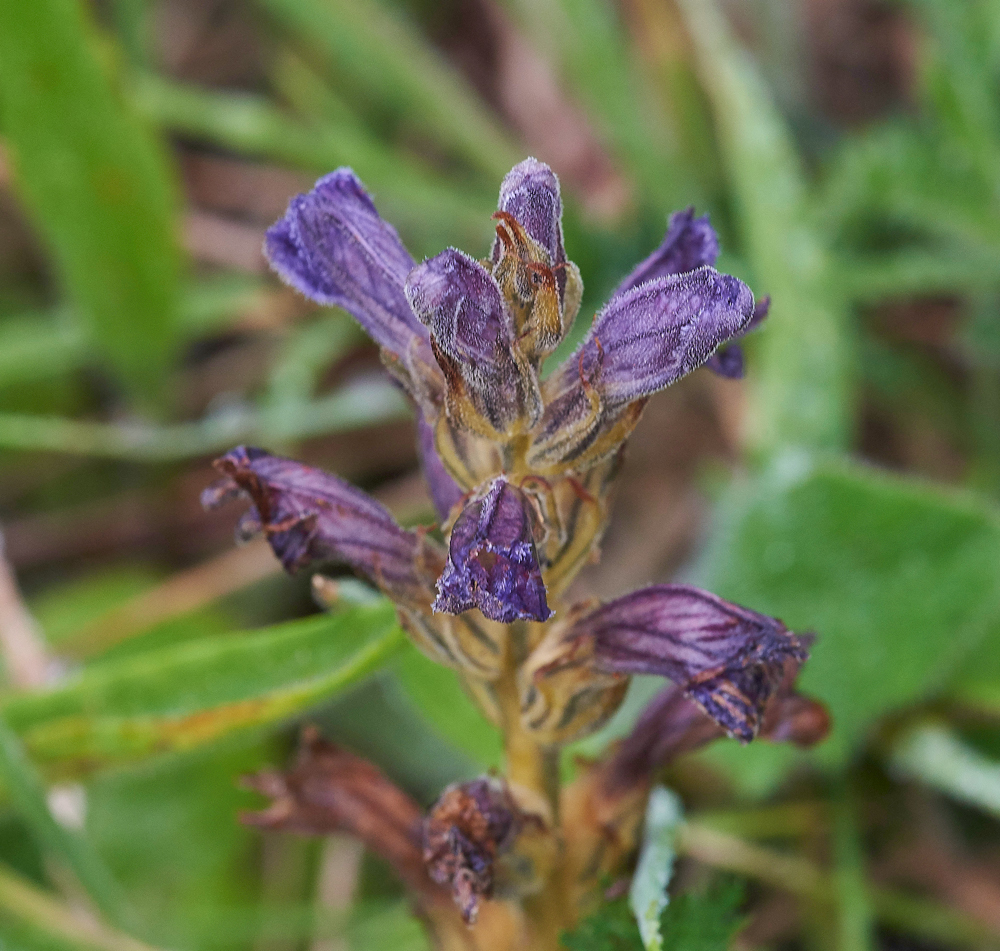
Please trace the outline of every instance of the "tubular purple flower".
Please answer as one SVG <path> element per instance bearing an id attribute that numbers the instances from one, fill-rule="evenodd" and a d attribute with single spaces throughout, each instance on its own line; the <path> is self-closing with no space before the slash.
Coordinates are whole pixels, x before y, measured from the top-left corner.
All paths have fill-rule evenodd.
<path id="1" fill-rule="evenodd" d="M 754 309 L 753 294 L 740 280 L 705 266 L 693 271 L 651 281 L 614 296 L 598 315 L 582 345 L 545 383 L 546 408 L 536 432 L 532 458 L 540 463 L 571 460 L 596 443 L 603 457 L 615 449 L 627 433 L 604 444 L 601 436 L 613 433 L 621 418 L 621 410 L 667 386 L 702 365 L 722 343 L 740 334 L 749 325 Z"/>
<path id="2" fill-rule="evenodd" d="M 591 644 L 594 666 L 609 673 L 652 674 L 668 677 L 729 733 L 747 742 L 757 734 L 766 703 L 784 677 L 786 661 L 803 662 L 808 655 L 801 641 L 778 620 L 750 610 L 693 587 L 667 584 L 648 587 L 605 604 L 579 621 L 567 635 L 567 641 Z"/>
<path id="3" fill-rule="evenodd" d="M 718 238 L 706 215 L 699 218 L 694 218 L 694 207 L 674 213 L 670 216 L 667 232 L 661 245 L 629 274 L 612 295 L 612 299 L 646 282 L 657 279 L 694 270 L 705 265 L 714 266 L 719 254 Z"/>
<path id="4" fill-rule="evenodd" d="M 477 607 L 486 618 L 503 623 L 524 620 L 544 621 L 551 617 L 534 542 L 530 504 L 521 491 L 501 477 L 494 481 L 486 495 L 467 504 L 452 528 L 447 563 L 438 582 L 438 596 L 433 605 L 434 611 L 457 614 Z"/>
<path id="5" fill-rule="evenodd" d="M 562 207 L 558 179 L 549 167 L 533 158 L 529 158 L 516 165 L 505 177 L 501 185 L 498 206 L 500 212 L 511 216 L 520 224 L 531 238 L 548 253 L 550 267 L 566 262 L 561 223 Z M 499 238 L 494 242 L 491 258 L 496 263 L 504 248 Z"/>
<path id="6" fill-rule="evenodd" d="M 344 561 L 395 599 L 410 605 L 428 606 L 431 580 L 443 560 L 430 541 L 418 533 L 400 528 L 386 508 L 365 493 L 329 473 L 250 447 L 238 447 L 213 463 L 226 478 L 203 494 L 203 503 L 210 508 L 240 492 L 249 496 L 257 513 L 253 523 L 264 532 L 276 556 L 290 573 L 310 563 L 333 560 Z"/>
<path id="7" fill-rule="evenodd" d="M 264 251 L 272 267 L 284 281 L 309 298 L 326 306 L 339 306 L 351 313 L 390 359 L 400 362 L 410 374 L 410 352 L 419 352 L 422 362 L 432 366 L 427 329 L 414 316 L 404 294 L 404 281 L 415 264 L 393 228 L 380 217 L 372 201 L 351 169 L 343 167 L 321 178 L 310 192 L 293 197 L 285 216 L 266 232 Z"/>
<path id="8" fill-rule="evenodd" d="M 447 249 L 413 269 L 406 280 L 405 291 L 415 313 L 430 329 L 435 356 L 444 373 L 448 388 L 449 416 L 469 428 L 479 430 L 484 419 L 496 434 L 537 419 L 540 412 L 540 398 L 534 374 L 519 355 L 511 319 L 496 281 L 483 266 L 464 253 L 454 249 Z"/>

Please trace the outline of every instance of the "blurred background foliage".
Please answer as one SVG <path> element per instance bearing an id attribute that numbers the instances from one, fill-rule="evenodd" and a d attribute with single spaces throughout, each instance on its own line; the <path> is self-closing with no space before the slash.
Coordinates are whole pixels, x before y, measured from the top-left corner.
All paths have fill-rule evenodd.
<path id="1" fill-rule="evenodd" d="M 12 948 L 418 950 L 425 942 L 388 871 L 343 838 L 317 842 L 242 828 L 237 811 L 257 805 L 238 777 L 287 757 L 303 720 L 370 758 L 425 804 L 447 783 L 499 763 L 499 742 L 447 672 L 425 660 L 402 638 L 389 607 L 345 580 L 330 611 L 317 613 L 306 578 L 284 578 L 263 541 L 232 547 L 232 516 L 199 511 L 211 456 L 243 441 L 294 454 L 363 484 L 410 524 L 432 519 L 415 461 L 410 412 L 349 317 L 308 305 L 269 276 L 259 250 L 264 229 L 320 172 L 352 164 L 418 259 L 451 244 L 485 254 L 500 177 L 527 153 L 549 162 L 562 177 L 568 249 L 584 273 L 586 317 L 661 236 L 669 211 L 691 205 L 710 214 L 725 246 L 721 265 L 774 299 L 767 325 L 751 341 L 745 382 L 694 375 L 653 401 L 632 443 L 602 561 L 588 570 L 579 593 L 609 596 L 651 581 L 681 576 L 819 635 L 802 684 L 831 707 L 835 732 L 808 757 L 781 747 L 723 747 L 680 761 L 665 778 L 687 804 L 676 888 L 699 887 L 721 871 L 746 880 L 739 946 L 849 951 L 1000 946 L 1000 2 L 984 0 L 35 0 L 0 4 L 0 506 L 6 561 L 0 574 L 0 939 Z M 679 905 L 676 948 L 717 947 L 733 930 Z M 627 727 L 650 687 L 638 681 L 617 720 L 570 755 L 591 755 Z M 611 916 L 569 939 L 574 949 L 627 947 Z"/>

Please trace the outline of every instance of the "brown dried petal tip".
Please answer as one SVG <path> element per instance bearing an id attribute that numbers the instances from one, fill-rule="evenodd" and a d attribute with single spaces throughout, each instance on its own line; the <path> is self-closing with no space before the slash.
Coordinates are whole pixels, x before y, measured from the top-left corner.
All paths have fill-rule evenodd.
<path id="1" fill-rule="evenodd" d="M 470 782 L 454 785 L 446 789 L 425 820 L 423 833 L 424 845 L 423 854 L 427 870 L 434 881 L 449 888 L 464 920 L 471 925 L 476 919 L 480 898 L 490 898 L 493 890 L 495 860 L 516 836 L 521 824 L 519 812 L 503 782 L 492 778 L 482 778 Z"/>

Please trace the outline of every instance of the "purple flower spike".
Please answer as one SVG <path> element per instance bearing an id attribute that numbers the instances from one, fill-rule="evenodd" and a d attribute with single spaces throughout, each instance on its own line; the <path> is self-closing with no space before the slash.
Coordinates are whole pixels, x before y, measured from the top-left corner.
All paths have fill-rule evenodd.
<path id="1" fill-rule="evenodd" d="M 662 244 L 630 273 L 614 293 L 613 298 L 649 281 L 694 270 L 705 265 L 714 266 L 719 254 L 719 241 L 707 215 L 695 219 L 693 207 L 671 215 L 667 231 Z"/>
<path id="2" fill-rule="evenodd" d="M 427 330 L 412 313 L 404 293 L 404 282 L 414 263 L 395 230 L 380 217 L 372 201 L 351 169 L 342 167 L 320 179 L 309 193 L 296 196 L 291 202 L 285 216 L 267 231 L 264 249 L 270 264 L 284 281 L 309 298 L 323 305 L 342 307 L 354 316 L 378 345 L 404 361 L 414 342 L 427 344 Z"/>
<path id="3" fill-rule="evenodd" d="M 251 498 L 261 526 L 276 556 L 290 573 L 312 562 L 342 560 L 398 600 L 425 605 L 429 599 L 429 583 L 421 568 L 432 551 L 420 534 L 401 528 L 386 509 L 364 492 L 328 473 L 251 447 L 238 447 L 214 462 L 215 467 L 227 478 L 219 485 L 206 490 L 202 500 L 210 507 L 240 490 Z M 435 565 L 429 564 L 426 570 L 433 572 Z"/>
<path id="4" fill-rule="evenodd" d="M 447 249 L 413 269 L 406 281 L 406 294 L 417 316 L 430 328 L 438 361 L 445 375 L 452 404 L 448 407 L 474 429 L 476 423 L 467 417 L 466 400 L 470 401 L 472 411 L 486 419 L 496 432 L 504 432 L 523 418 L 536 419 L 539 411 L 537 381 L 518 358 L 511 321 L 496 281 L 483 266 L 464 253 L 454 249 Z"/>
<path id="5" fill-rule="evenodd" d="M 502 623 L 524 620 L 546 621 L 551 616 L 533 538 L 529 503 L 519 490 L 501 477 L 496 479 L 485 496 L 468 504 L 459 516 L 452 530 L 447 563 L 438 582 L 438 596 L 433 605 L 434 611 L 458 614 L 475 607 L 486 617 Z"/>
<path id="6" fill-rule="evenodd" d="M 803 645 L 780 621 L 742 607 L 691 586 L 667 584 L 648 587 L 606 604 L 579 621 L 569 636 L 592 642 L 596 666 L 613 673 L 654 674 L 668 677 L 730 734 L 748 742 L 758 732 L 765 704 L 783 679 L 786 662 L 791 659 L 801 662 L 808 656 Z"/>
<path id="7" fill-rule="evenodd" d="M 516 165 L 504 178 L 500 190 L 498 210 L 511 216 L 524 228 L 528 235 L 548 252 L 550 267 L 566 261 L 561 225 L 562 207 L 558 180 L 554 172 L 545 164 L 533 158 L 529 158 Z M 495 240 L 491 259 L 495 261 L 500 257 L 501 241 Z"/>

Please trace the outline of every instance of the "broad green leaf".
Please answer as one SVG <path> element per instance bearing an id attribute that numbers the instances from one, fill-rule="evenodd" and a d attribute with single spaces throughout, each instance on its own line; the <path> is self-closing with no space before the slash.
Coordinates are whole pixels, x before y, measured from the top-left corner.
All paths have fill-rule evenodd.
<path id="1" fill-rule="evenodd" d="M 104 767 L 202 746 L 238 731 L 275 724 L 300 715 L 383 665 L 405 643 L 391 604 L 383 603 L 330 615 L 319 615 L 259 631 L 208 638 L 95 665 L 58 688 L 10 698 L 1 710 L 25 743 L 33 759 L 52 776 L 80 775 Z"/>
<path id="2" fill-rule="evenodd" d="M 800 688 L 828 704 L 833 720 L 832 736 L 812 754 L 821 764 L 840 767 L 857 748 L 876 719 L 898 708 L 940 693 L 960 667 L 970 662 L 1000 621 L 1000 518 L 989 504 L 974 495 L 948 491 L 859 465 L 830 461 L 811 464 L 787 456 L 756 480 L 735 486 L 717 512 L 717 529 L 707 553 L 705 582 L 716 593 L 782 619 L 794 630 L 818 632 L 799 680 Z M 753 744 L 747 748 L 723 747 L 713 755 L 724 758 L 743 781 L 762 789 L 774 781 L 794 754 L 788 747 Z"/>
<path id="3" fill-rule="evenodd" d="M 502 757 L 502 742 L 499 730 L 488 722 L 463 689 L 456 673 L 428 659 L 414 647 L 408 646 L 396 659 L 393 668 L 406 695 L 442 737 L 470 757 L 481 767 L 499 767 Z"/>
<path id="4" fill-rule="evenodd" d="M 714 0 L 678 0 L 694 42 L 700 74 L 714 110 L 723 156 L 729 175 L 757 295 L 771 294 L 773 302 L 768 320 L 758 338 L 749 377 L 756 392 L 754 415 L 750 422 L 755 445 L 767 454 L 787 445 L 829 449 L 845 445 L 851 429 L 850 370 L 851 363 L 845 303 L 832 278 L 828 248 L 809 213 L 805 176 L 792 138 L 749 54 L 738 44 Z"/>
<path id="5" fill-rule="evenodd" d="M 87 783 L 87 833 L 124 889 L 150 940 L 167 948 L 198 948 L 207 951 L 246 949 L 255 939 L 267 910 L 273 918 L 279 908 L 250 911 L 261 899 L 260 864 L 249 860 L 260 846 L 260 833 L 238 822 L 239 809 L 260 808 L 260 796 L 240 787 L 241 776 L 282 765 L 286 756 L 283 744 L 242 740 L 222 743 L 181 758 L 173 757 L 145 764 L 143 769 L 116 770 L 96 777 Z M 285 928 L 303 936 L 305 921 L 289 921 L 295 909 L 283 906 Z"/>
<path id="6" fill-rule="evenodd" d="M 964 742 L 945 726 L 934 724 L 926 724 L 906 733 L 897 741 L 890 755 L 890 765 L 894 773 L 917 780 L 949 796 L 1000 818 L 1000 762 L 990 760 Z"/>
<path id="7" fill-rule="evenodd" d="M 676 858 L 675 835 L 683 817 L 683 806 L 678 796 L 664 787 L 658 786 L 652 790 L 647 804 L 642 846 L 629 894 L 630 903 L 646 951 L 662 951 L 664 945 L 659 918 L 668 904 L 667 888 L 671 879 Z"/>
<path id="8" fill-rule="evenodd" d="M 80 0 L 35 0 L 0 5 L 0 119 L 18 187 L 55 259 L 58 274 L 94 346 L 104 354 L 127 384 L 147 397 L 157 393 L 173 355 L 178 331 L 180 258 L 173 217 L 177 201 L 173 175 L 158 144 L 116 94 L 101 63 L 97 39 Z"/>

